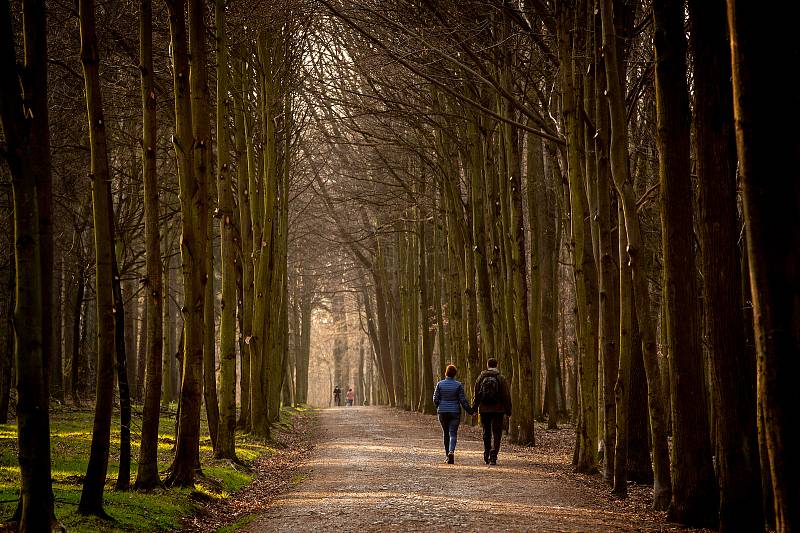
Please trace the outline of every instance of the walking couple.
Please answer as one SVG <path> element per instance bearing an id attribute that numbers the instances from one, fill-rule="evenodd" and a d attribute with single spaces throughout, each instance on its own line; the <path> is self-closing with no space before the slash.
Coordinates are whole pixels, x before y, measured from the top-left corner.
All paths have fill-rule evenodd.
<path id="1" fill-rule="evenodd" d="M 444 379 L 437 383 L 432 400 L 437 407 L 439 421 L 442 427 L 446 462 L 453 465 L 458 432 L 461 416 L 461 406 L 469 414 L 474 416 L 480 413 L 480 420 L 483 428 L 484 462 L 492 465 L 496 464 L 502 433 L 504 416 L 510 416 L 512 408 L 508 383 L 497 367 L 497 360 L 491 357 L 487 362 L 487 369 L 481 372 L 475 383 L 472 405 L 467 401 L 463 385 L 455 379 L 458 370 L 452 364 L 447 367 Z"/>

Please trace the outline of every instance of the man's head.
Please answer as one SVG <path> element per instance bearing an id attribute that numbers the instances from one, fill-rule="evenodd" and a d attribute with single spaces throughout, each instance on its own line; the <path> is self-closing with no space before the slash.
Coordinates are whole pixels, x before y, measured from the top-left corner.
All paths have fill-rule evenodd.
<path id="1" fill-rule="evenodd" d="M 487 360 L 487 368 L 497 368 L 498 364 L 498 362 L 495 358 L 491 358 Z"/>

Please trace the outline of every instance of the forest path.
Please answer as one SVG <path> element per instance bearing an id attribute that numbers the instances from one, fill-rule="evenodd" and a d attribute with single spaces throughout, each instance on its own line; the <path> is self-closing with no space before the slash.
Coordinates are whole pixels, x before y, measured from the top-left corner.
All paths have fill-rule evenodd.
<path id="1" fill-rule="evenodd" d="M 291 491 L 277 497 L 267 510 L 243 530 L 253 532 L 276 531 L 559 531 L 662 531 L 680 529 L 663 522 L 663 516 L 647 511 L 645 497 L 629 499 L 623 502 L 613 500 L 599 478 L 570 474 L 569 451 L 563 444 L 572 430 L 538 431 L 539 448 L 522 448 L 507 445 L 505 435 L 497 466 L 484 466 L 479 429 L 461 425 L 455 465 L 443 464 L 444 455 L 440 427 L 435 417 L 380 407 L 341 407 L 319 411 L 319 441 L 302 469 L 304 476 Z"/>

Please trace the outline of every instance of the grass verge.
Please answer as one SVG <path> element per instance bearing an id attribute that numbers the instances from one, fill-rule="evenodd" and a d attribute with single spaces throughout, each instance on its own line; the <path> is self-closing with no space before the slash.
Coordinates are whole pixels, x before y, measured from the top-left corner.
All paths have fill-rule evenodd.
<path id="1" fill-rule="evenodd" d="M 198 480 L 193 488 L 159 489 L 146 493 L 131 491 L 120 492 L 113 489 L 118 473 L 119 449 L 119 417 L 113 419 L 108 474 L 104 498 L 106 511 L 115 521 L 106 521 L 77 514 L 83 478 L 88 462 L 93 420 L 93 410 L 59 406 L 52 406 L 50 419 L 53 490 L 56 502 L 56 517 L 72 532 L 103 532 L 118 531 L 151 532 L 178 529 L 182 517 L 193 514 L 199 506 L 198 502 L 213 499 L 224 499 L 248 485 L 254 478 L 256 472 L 228 461 L 214 461 L 205 418 L 201 422 L 201 462 L 205 478 Z M 17 461 L 17 441 L 16 424 L 0 424 L 0 523 L 11 517 L 15 509 L 19 488 L 19 467 Z M 171 464 L 175 439 L 175 420 L 173 416 L 162 416 L 159 426 L 159 467 L 162 472 Z M 244 463 L 250 463 L 263 455 L 276 452 L 271 443 L 252 439 L 247 435 L 237 433 L 237 455 Z M 131 441 L 132 454 L 131 485 L 135 477 L 140 441 L 138 424 L 142 420 L 134 416 Z M 283 408 L 278 426 L 281 430 L 289 428 L 299 408 Z M 141 406 L 135 406 L 134 411 L 140 412 Z"/>

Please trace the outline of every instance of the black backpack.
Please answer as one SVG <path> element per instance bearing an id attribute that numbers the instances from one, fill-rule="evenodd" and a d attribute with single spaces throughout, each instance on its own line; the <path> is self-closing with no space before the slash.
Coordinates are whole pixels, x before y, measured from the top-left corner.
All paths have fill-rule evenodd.
<path id="1" fill-rule="evenodd" d="M 489 374 L 484 377 L 481 383 L 480 391 L 481 397 L 481 403 L 488 404 L 498 404 L 502 402 L 500 391 L 500 384 L 498 379 L 496 376 Z"/>

